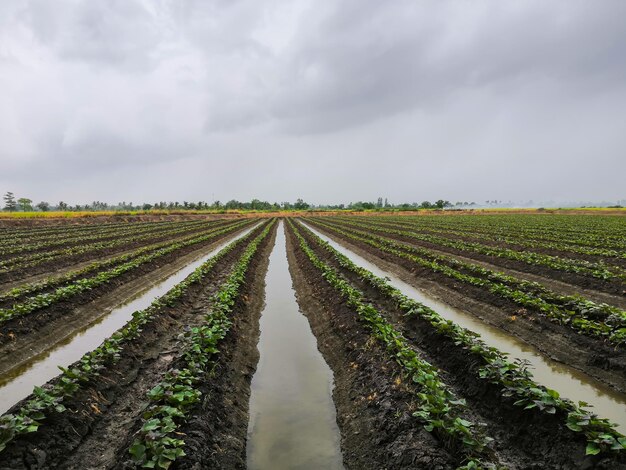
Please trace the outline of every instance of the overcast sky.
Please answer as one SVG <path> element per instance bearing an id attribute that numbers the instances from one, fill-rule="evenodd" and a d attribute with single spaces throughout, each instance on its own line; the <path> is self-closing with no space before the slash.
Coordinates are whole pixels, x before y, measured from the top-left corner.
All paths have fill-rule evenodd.
<path id="1" fill-rule="evenodd" d="M 626 1 L 563 0 L 425 1 L 289 1 L 1 0 L 0 11 L 0 191 L 52 202 L 126 201 L 259 199 L 274 201 L 303 199 L 315 203 L 346 202 L 387 197 L 391 202 L 433 200 L 613 200 L 626 198 Z"/>

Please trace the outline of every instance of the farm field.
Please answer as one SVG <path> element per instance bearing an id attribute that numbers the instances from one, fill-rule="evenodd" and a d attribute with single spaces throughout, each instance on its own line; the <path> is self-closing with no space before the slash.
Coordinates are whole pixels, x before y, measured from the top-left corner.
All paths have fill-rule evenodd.
<path id="1" fill-rule="evenodd" d="M 112 221 L 0 224 L 0 412 L 0 469 L 92 468 L 266 468 L 284 458 L 305 468 L 423 469 L 626 469 L 626 266 L 626 218 L 620 215 L 534 214 L 430 215 L 328 215 L 299 213 L 292 217 L 208 218 Z"/>

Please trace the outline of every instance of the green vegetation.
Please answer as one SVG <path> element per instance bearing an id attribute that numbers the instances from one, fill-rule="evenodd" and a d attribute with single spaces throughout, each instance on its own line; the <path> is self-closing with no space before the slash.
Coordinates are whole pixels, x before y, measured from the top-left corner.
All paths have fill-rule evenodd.
<path id="1" fill-rule="evenodd" d="M 251 261 L 261 243 L 268 235 L 274 222 L 271 222 L 248 246 L 228 278 L 213 297 L 213 305 L 205 317 L 205 322 L 202 326 L 190 328 L 184 335 L 182 340 L 184 344 L 181 355 L 176 362 L 176 367 L 169 370 L 162 381 L 148 392 L 147 397 L 149 405 L 143 415 L 143 424 L 129 451 L 135 463 L 141 467 L 167 469 L 175 459 L 185 455 L 183 448 L 185 443 L 179 430 L 201 398 L 200 384 L 210 371 L 210 362 L 219 351 L 217 347 L 220 341 L 225 337 L 231 326 L 230 314 L 244 282 L 245 276 Z"/>
<path id="2" fill-rule="evenodd" d="M 537 283 L 522 280 L 447 256 L 436 254 L 429 250 L 398 242 L 363 231 L 354 229 L 352 224 L 348 225 L 349 231 L 340 229 L 341 225 L 332 224 L 316 219 L 312 223 L 326 228 L 347 238 L 368 244 L 378 250 L 406 259 L 420 266 L 458 281 L 488 290 L 493 295 L 504 298 L 516 304 L 544 315 L 551 320 L 571 327 L 579 332 L 608 339 L 617 345 L 626 345 L 626 311 L 604 304 L 598 304 L 578 296 L 570 296 L 560 295 Z"/>
<path id="3" fill-rule="evenodd" d="M 178 242 L 170 243 L 166 246 L 143 255 L 137 256 L 124 263 L 107 270 L 99 272 L 94 276 L 82 279 L 58 288 L 52 292 L 40 294 L 26 299 L 8 309 L 0 309 L 0 324 L 14 318 L 23 316 L 85 292 L 106 284 L 128 272 L 141 266 L 155 261 L 162 257 L 186 247 L 191 246 L 208 241 L 242 228 L 250 222 L 243 221 L 221 229 L 213 229 L 200 236 Z M 28 290 L 29 286 L 24 288 Z"/>
<path id="4" fill-rule="evenodd" d="M 175 286 L 162 296 L 156 299 L 146 309 L 134 312 L 131 320 L 123 327 L 106 340 L 97 348 L 87 353 L 78 361 L 69 368 L 61 368 L 62 374 L 51 386 L 35 388 L 33 397 L 26 401 L 15 414 L 4 414 L 0 419 L 0 452 L 4 449 L 9 442 L 19 435 L 36 432 L 43 423 L 49 413 L 60 413 L 67 412 L 63 402 L 70 397 L 74 396 L 81 387 L 95 377 L 112 361 L 116 361 L 126 344 L 141 337 L 142 328 L 169 307 L 176 305 L 184 294 L 192 285 L 200 283 L 213 269 L 219 261 L 236 248 L 249 240 L 253 233 L 252 232 L 234 241 L 200 266 L 184 280 Z"/>
<path id="5" fill-rule="evenodd" d="M 626 450 L 626 438 L 614 429 L 608 420 L 599 418 L 594 414 L 583 408 L 586 404 L 582 403 L 578 405 L 560 396 L 556 391 L 548 389 L 536 383 L 523 362 L 510 362 L 505 355 L 495 348 L 487 346 L 476 334 L 442 318 L 438 313 L 426 306 L 409 298 L 393 287 L 384 279 L 376 276 L 369 271 L 356 265 L 306 228 L 301 227 L 316 244 L 331 254 L 341 267 L 355 274 L 385 296 L 389 297 L 408 316 L 416 315 L 427 321 L 438 334 L 449 338 L 452 342 L 477 358 L 481 364 L 478 372 L 481 379 L 487 380 L 502 387 L 502 397 L 514 399 L 514 405 L 529 410 L 537 409 L 552 416 L 559 410 L 565 413 L 565 425 L 574 432 L 581 432 L 586 436 L 588 444 L 587 449 L 588 454 Z M 362 301 L 363 295 L 347 284 L 333 268 L 322 262 L 309 247 L 303 237 L 296 232 L 302 247 L 312 261 L 323 273 L 325 279 L 334 286 L 342 291 L 343 295 L 349 299 L 348 303 L 359 311 L 375 312 L 371 305 L 365 306 Z M 429 424 L 429 416 L 418 412 L 417 416 L 426 419 Z M 427 424 L 427 429 L 432 430 L 431 426 Z"/>

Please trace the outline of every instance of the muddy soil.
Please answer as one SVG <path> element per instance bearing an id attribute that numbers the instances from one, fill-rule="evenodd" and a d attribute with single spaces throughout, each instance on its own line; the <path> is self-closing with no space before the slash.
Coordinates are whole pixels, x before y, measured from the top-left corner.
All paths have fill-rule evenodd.
<path id="1" fill-rule="evenodd" d="M 234 237 L 247 227 L 208 241 L 199 248 L 195 245 L 171 254 L 128 272 L 107 284 L 25 316 L 11 320 L 0 325 L 0 376 L 6 374 L 60 343 L 77 331 L 93 323 L 118 306 L 123 304 L 133 298 L 139 293 L 151 287 L 188 264 L 201 257 L 223 241 Z"/>
<path id="2" fill-rule="evenodd" d="M 419 351 L 421 356 L 440 370 L 441 376 L 458 397 L 464 398 L 468 404 L 468 416 L 475 422 L 485 423 L 488 435 L 494 438 L 494 448 L 501 462 L 509 468 L 532 468 L 534 463 L 540 462 L 549 468 L 587 468 L 593 465 L 597 468 L 616 468 L 617 462 L 607 459 L 596 459 L 585 456 L 586 441 L 584 437 L 569 430 L 565 425 L 565 417 L 562 413 L 554 416 L 534 410 L 524 410 L 513 405 L 514 399 L 502 397 L 500 387 L 479 379 L 478 370 L 483 364 L 477 357 L 469 354 L 462 348 L 455 345 L 453 340 L 444 337 L 436 332 L 430 324 L 416 316 L 407 318 L 393 300 L 383 295 L 349 271 L 343 268 L 305 233 L 305 237 L 318 256 L 336 269 L 354 286 L 364 292 L 369 301 L 394 324 Z"/>
<path id="3" fill-rule="evenodd" d="M 377 235 L 387 237 L 394 240 L 399 241 L 420 247 L 435 250 L 447 254 L 463 257 L 472 261 L 476 260 L 488 263 L 500 269 L 502 268 L 525 272 L 544 277 L 552 278 L 561 282 L 577 286 L 585 289 L 598 291 L 621 297 L 626 298 L 626 283 L 617 280 L 605 281 L 592 277 L 553 269 L 547 266 L 532 265 L 524 262 L 477 253 L 439 245 L 396 234 L 378 233 L 373 229 Z M 351 226 L 342 224 L 341 227 L 349 230 Z"/>
<path id="4" fill-rule="evenodd" d="M 577 369 L 622 393 L 626 393 L 626 351 L 622 348 L 618 349 L 597 339 L 585 336 L 568 327 L 554 323 L 540 315 L 523 309 L 484 290 L 456 282 L 447 277 L 418 266 L 408 260 L 377 250 L 369 245 L 353 240 L 348 240 L 322 226 L 314 225 L 318 230 L 365 259 L 392 273 L 405 282 L 427 292 L 431 296 L 453 307 L 468 313 L 528 343 L 552 359 Z"/>
<path id="5" fill-rule="evenodd" d="M 0 469 L 49 469 L 53 468 L 84 469 L 122 468 L 122 463 L 128 460 L 128 448 L 139 425 L 146 393 L 160 381 L 164 373 L 174 364 L 180 347 L 178 336 L 185 327 L 200 324 L 211 303 L 211 296 L 227 276 L 244 249 L 244 245 L 234 250 L 219 262 L 204 282 L 189 289 L 182 300 L 174 307 L 164 307 L 150 323 L 144 327 L 140 338 L 131 342 L 124 348 L 118 361 L 107 366 L 99 376 L 83 386 L 76 396 L 65 402 L 68 412 L 51 414 L 37 433 L 21 436 L 14 440 L 0 456 Z M 271 247 L 267 240 L 257 255 L 246 278 L 246 292 L 237 305 L 237 314 L 245 312 L 243 320 L 237 319 L 235 331 L 225 343 L 238 345 L 228 357 L 233 363 L 225 362 L 213 370 L 219 372 L 209 379 L 202 409 L 206 409 L 218 398 L 221 387 L 223 401 L 214 406 L 218 415 L 205 415 L 204 419 L 219 430 L 210 436 L 217 442 L 210 449 L 206 447 L 206 436 L 202 436 L 202 445 L 194 444 L 193 426 L 185 430 L 189 444 L 188 453 L 193 456 L 195 447 L 213 459 L 225 458 L 209 468 L 238 468 L 230 464 L 237 460 L 245 461 L 245 440 L 247 428 L 247 399 L 244 395 L 257 360 L 255 345 L 258 333 L 258 315 L 262 307 L 263 267 Z M 227 371 L 234 376 L 231 384 L 218 374 Z M 232 413 L 234 406 L 240 406 L 242 411 L 239 415 Z M 225 344 L 221 344 L 220 351 L 232 350 Z M 222 455 L 215 456 L 215 449 L 222 449 Z M 232 460 L 223 457 L 233 454 Z M 180 468 L 194 468 L 192 464 Z M 236 445 L 238 438 L 243 444 Z M 229 445 L 235 450 L 228 452 Z M 243 373 L 244 379 L 238 377 Z"/>

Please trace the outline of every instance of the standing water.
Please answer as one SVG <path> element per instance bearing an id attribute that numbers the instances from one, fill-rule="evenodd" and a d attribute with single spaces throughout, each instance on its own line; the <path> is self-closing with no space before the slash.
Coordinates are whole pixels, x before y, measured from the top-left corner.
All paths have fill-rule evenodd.
<path id="1" fill-rule="evenodd" d="M 469 314 L 448 305 L 430 296 L 424 291 L 417 289 L 401 280 L 396 276 L 384 270 L 336 242 L 307 224 L 303 224 L 338 251 L 360 266 L 365 268 L 380 277 L 386 277 L 391 285 L 407 296 L 433 309 L 444 318 L 478 334 L 486 344 L 509 354 L 513 357 L 527 360 L 530 364 L 530 368 L 536 381 L 545 386 L 576 402 L 583 401 L 593 405 L 593 410 L 601 417 L 608 418 L 617 425 L 617 429 L 621 432 L 626 431 L 626 397 L 618 392 L 577 370 L 547 357 L 533 347 L 517 338 L 476 318 Z"/>
<path id="2" fill-rule="evenodd" d="M 183 280 L 197 268 L 231 242 L 244 236 L 258 226 L 258 224 L 241 232 L 236 236 L 221 242 L 208 253 L 187 265 L 164 280 L 144 292 L 139 293 L 136 297 L 112 310 L 80 331 L 76 331 L 65 340 L 39 355 L 34 357 L 23 365 L 5 375 L 0 377 L 0 413 L 4 413 L 16 403 L 31 394 L 35 386 L 41 385 L 55 377 L 60 373 L 58 366 L 66 367 L 78 360 L 86 353 L 94 349 L 115 332 L 126 324 L 132 317 L 133 312 L 147 308 L 152 303 L 154 299 L 164 294 L 174 286 Z"/>
<path id="3" fill-rule="evenodd" d="M 276 243 L 271 255 L 266 281 L 266 304 L 260 320 L 259 363 L 251 384 L 250 419 L 248 428 L 247 461 L 248 469 L 343 469 L 335 410 L 332 399 L 333 377 L 330 369 L 317 349 L 316 340 L 305 317 L 300 313 L 293 289 L 286 254 L 286 241 L 282 221 L 277 234 Z"/>

